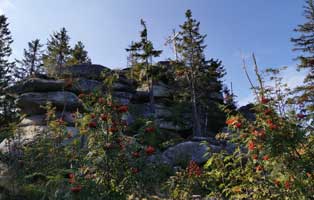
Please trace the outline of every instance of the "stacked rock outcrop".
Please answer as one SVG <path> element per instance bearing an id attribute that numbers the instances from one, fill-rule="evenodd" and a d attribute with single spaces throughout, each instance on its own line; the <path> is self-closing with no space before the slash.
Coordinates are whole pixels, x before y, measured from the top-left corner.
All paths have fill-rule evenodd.
<path id="1" fill-rule="evenodd" d="M 18 125 L 16 137 L 12 141 L 4 140 L 0 145 L 0 149 L 5 152 L 19 144 L 23 144 L 33 141 L 37 135 L 42 134 L 48 131 L 46 112 L 45 107 L 49 101 L 52 106 L 56 108 L 56 117 L 62 119 L 67 125 L 66 129 L 75 137 L 79 135 L 77 130 L 74 126 L 74 120 L 71 113 L 78 110 L 83 111 L 84 109 L 84 105 L 78 97 L 79 93 L 103 92 L 103 84 L 100 80 L 100 74 L 109 69 L 99 65 L 76 65 L 63 69 L 60 75 L 61 79 L 39 78 L 35 77 L 24 80 L 7 89 L 7 92 L 13 96 L 16 96 L 16 104 L 24 118 L 22 120 Z"/>
<path id="2" fill-rule="evenodd" d="M 130 125 L 139 118 L 152 116 L 149 100 L 149 91 L 148 86 L 145 82 L 139 83 L 127 77 L 131 69 L 118 70 L 114 70 L 98 65 L 75 65 L 62 68 L 58 75 L 58 79 L 43 76 L 39 77 L 33 77 L 22 81 L 7 89 L 7 92 L 16 97 L 16 102 L 22 116 L 24 117 L 18 125 L 17 137 L 10 141 L 11 147 L 7 146 L 9 142 L 6 138 L 0 145 L 0 151 L 6 152 L 17 144 L 24 144 L 35 140 L 37 135 L 48 132 L 48 128 L 45 105 L 50 102 L 52 106 L 56 108 L 56 117 L 61 119 L 66 122 L 67 129 L 74 136 L 72 139 L 79 136 L 79 131 L 75 128 L 72 113 L 78 110 L 82 112 L 86 109 L 78 96 L 82 93 L 86 94 L 94 92 L 105 94 L 108 87 L 105 77 L 114 72 L 118 75 L 117 78 L 110 87 L 114 99 L 119 103 L 123 105 L 128 105 L 129 111 L 125 118 Z M 155 117 L 160 130 L 170 134 L 186 132 L 191 134 L 192 123 L 191 122 L 191 113 L 188 111 L 179 112 L 179 116 L 181 124 L 176 123 L 175 120 L 171 120 L 175 114 L 175 104 L 174 97 L 177 85 L 173 85 L 161 79 L 153 84 L 153 91 L 155 102 Z M 208 150 L 195 141 L 178 144 L 162 153 L 162 160 L 167 163 L 174 165 L 178 164 L 175 158 L 180 154 L 184 155 L 190 159 L 194 159 L 198 162 L 203 162 L 202 154 Z M 223 98 L 220 93 L 212 93 L 212 100 Z M 169 69 L 168 62 L 160 62 L 165 69 Z M 220 149 L 219 145 L 210 148 Z"/>

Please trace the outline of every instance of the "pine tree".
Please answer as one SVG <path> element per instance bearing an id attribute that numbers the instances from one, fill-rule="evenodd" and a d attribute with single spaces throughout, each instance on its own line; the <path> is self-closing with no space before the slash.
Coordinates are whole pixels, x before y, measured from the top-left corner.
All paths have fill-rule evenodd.
<path id="1" fill-rule="evenodd" d="M 20 79 L 23 79 L 29 76 L 34 76 L 35 74 L 39 74 L 44 72 L 43 68 L 43 51 L 42 49 L 43 45 L 41 44 L 39 39 L 36 39 L 28 43 L 28 49 L 24 49 L 24 56 L 21 60 L 17 60 L 17 63 L 21 65 L 20 66 L 17 71 L 16 70 L 15 76 Z"/>
<path id="2" fill-rule="evenodd" d="M 196 87 L 197 100 L 198 102 L 197 106 L 198 110 L 198 114 L 200 118 L 202 134 L 208 136 L 209 130 L 214 133 L 224 126 L 225 122 L 225 113 L 221 110 L 220 105 L 224 104 L 222 95 L 223 91 L 223 86 L 222 79 L 226 73 L 221 61 L 212 59 L 208 60 L 209 61 L 204 61 L 204 65 L 200 67 L 198 72 L 195 74 L 197 74 L 195 83 Z"/>
<path id="3" fill-rule="evenodd" d="M 153 90 L 153 86 L 154 82 L 152 70 L 153 65 L 152 64 L 152 58 L 155 57 L 159 57 L 162 52 L 161 50 L 155 50 L 152 43 L 148 38 L 147 29 L 145 21 L 141 18 L 141 25 L 143 26 L 143 30 L 140 33 L 141 40 L 139 42 L 135 42 L 131 44 L 129 48 L 126 49 L 126 51 L 131 52 L 134 59 L 135 59 L 139 62 L 138 64 L 144 67 L 146 76 L 146 80 L 148 84 L 150 100 L 150 104 L 151 112 L 154 116 L 155 112 L 154 95 Z"/>
<path id="4" fill-rule="evenodd" d="M 296 90 L 300 95 L 298 101 L 300 103 L 305 103 L 307 106 L 307 110 L 314 113 L 314 103 L 313 105 L 314 99 L 314 0 L 307 0 L 304 9 L 304 15 L 307 20 L 308 21 L 300 25 L 294 30 L 301 35 L 297 38 L 293 38 L 290 40 L 294 43 L 295 47 L 293 50 L 302 52 L 302 55 L 298 56 L 299 63 L 298 67 L 299 71 L 301 69 L 309 70 L 304 80 L 304 85 L 300 86 Z"/>
<path id="5" fill-rule="evenodd" d="M 5 88 L 10 85 L 13 81 L 12 74 L 14 66 L 15 66 L 14 63 L 9 61 L 9 57 L 11 56 L 12 52 L 12 50 L 10 46 L 12 44 L 13 40 L 11 36 L 11 33 L 8 27 L 9 23 L 8 24 L 7 19 L 4 15 L 0 15 L 0 123 L 1 125 L 5 125 L 13 120 L 15 115 L 14 108 L 14 102 L 12 98 L 5 93 Z"/>
<path id="6" fill-rule="evenodd" d="M 91 60 L 88 56 L 88 52 L 85 50 L 85 46 L 84 45 L 80 40 L 74 47 L 71 51 L 71 58 L 70 58 L 68 63 L 73 65 L 78 64 L 91 64 Z"/>
<path id="7" fill-rule="evenodd" d="M 56 74 L 60 73 L 62 67 L 66 67 L 65 66 L 68 62 L 70 58 L 71 53 L 71 49 L 69 43 L 70 38 L 67 33 L 67 29 L 63 28 L 58 32 L 54 32 L 51 36 L 50 40 L 48 40 L 47 45 L 47 52 L 44 56 L 44 66 L 46 67 L 49 74 Z"/>
<path id="8" fill-rule="evenodd" d="M 180 60 L 187 69 L 187 74 L 186 76 L 188 80 L 189 84 L 190 95 L 192 107 L 193 129 L 193 136 L 202 136 L 201 129 L 201 124 L 199 112 L 198 107 L 199 102 L 197 96 L 197 78 L 199 77 L 201 68 L 209 63 L 205 60 L 204 49 L 207 47 L 204 44 L 204 40 L 206 37 L 206 35 L 201 35 L 199 32 L 199 25 L 201 24 L 194 19 L 193 20 L 191 11 L 187 10 L 185 14 L 186 16 L 186 20 L 183 25 L 180 25 L 181 30 L 176 38 L 177 42 L 177 49 L 180 56 Z"/>

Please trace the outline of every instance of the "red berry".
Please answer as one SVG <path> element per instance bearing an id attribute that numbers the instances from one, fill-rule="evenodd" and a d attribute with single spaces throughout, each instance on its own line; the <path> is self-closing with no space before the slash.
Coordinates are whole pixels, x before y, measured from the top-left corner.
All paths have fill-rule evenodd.
<path id="1" fill-rule="evenodd" d="M 107 121 L 108 117 L 106 114 L 101 114 L 101 116 L 100 116 L 103 121 Z"/>
<path id="2" fill-rule="evenodd" d="M 118 129 L 114 126 L 109 128 L 109 132 L 112 132 L 113 133 L 118 131 Z"/>
<path id="3" fill-rule="evenodd" d="M 270 100 L 264 97 L 262 97 L 261 102 L 263 104 L 267 104 L 269 101 Z"/>
<path id="4" fill-rule="evenodd" d="M 257 166 L 256 167 L 256 172 L 259 172 L 263 170 L 263 167 L 259 165 Z"/>
<path id="5" fill-rule="evenodd" d="M 241 128 L 242 124 L 239 122 L 238 121 L 235 125 L 237 128 Z"/>
<path id="6" fill-rule="evenodd" d="M 291 183 L 288 181 L 287 180 L 284 184 L 285 187 L 288 191 L 291 187 Z"/>
<path id="7" fill-rule="evenodd" d="M 253 151 L 255 147 L 255 145 L 253 141 L 249 141 L 248 144 L 248 149 L 251 151 Z"/>
<path id="8" fill-rule="evenodd" d="M 89 122 L 88 126 L 91 128 L 96 128 L 97 127 L 97 123 L 93 121 L 91 122 Z"/>
<path id="9" fill-rule="evenodd" d="M 266 156 L 263 156 L 263 160 L 265 161 L 269 160 L 269 156 L 268 155 L 264 155 Z"/>
<path id="10" fill-rule="evenodd" d="M 268 115 L 272 113 L 272 110 L 270 109 L 268 109 L 263 112 L 265 113 L 263 114 Z"/>
<path id="11" fill-rule="evenodd" d="M 105 101 L 106 100 L 102 97 L 101 96 L 98 100 L 98 103 L 103 104 Z"/>
<path id="12" fill-rule="evenodd" d="M 146 132 L 150 133 L 155 132 L 155 128 L 153 127 L 147 127 L 146 129 L 145 127 L 145 132 Z"/>
<path id="13" fill-rule="evenodd" d="M 300 119 L 302 119 L 306 116 L 304 114 L 300 113 L 298 115 L 297 113 L 297 117 Z"/>
<path id="14" fill-rule="evenodd" d="M 133 152 L 132 155 L 134 158 L 139 158 L 140 157 L 140 153 L 138 152 Z"/>
<path id="15" fill-rule="evenodd" d="M 154 154 L 155 150 L 155 148 L 151 146 L 148 146 L 145 150 L 145 151 L 147 155 L 151 155 Z"/>
<path id="16" fill-rule="evenodd" d="M 82 186 L 80 185 L 78 185 L 70 188 L 71 192 L 76 193 L 80 192 L 82 190 Z"/>
<path id="17" fill-rule="evenodd" d="M 117 108 L 118 112 L 123 113 L 128 112 L 128 106 L 124 105 L 120 106 Z"/>
<path id="18" fill-rule="evenodd" d="M 96 115 L 93 113 L 90 115 L 92 119 L 96 118 Z"/>
<path id="19" fill-rule="evenodd" d="M 132 173 L 135 174 L 139 173 L 139 169 L 137 168 L 131 168 Z"/>

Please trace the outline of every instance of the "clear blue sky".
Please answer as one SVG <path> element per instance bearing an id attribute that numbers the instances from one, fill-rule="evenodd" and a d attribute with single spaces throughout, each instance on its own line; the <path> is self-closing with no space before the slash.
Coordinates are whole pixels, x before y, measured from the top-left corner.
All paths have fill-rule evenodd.
<path id="1" fill-rule="evenodd" d="M 295 71 L 295 62 L 293 58 L 297 55 L 291 51 L 290 38 L 296 34 L 292 30 L 299 24 L 304 22 L 303 9 L 304 0 L 88 0 L 0 0 L 0 12 L 8 16 L 11 30 L 14 40 L 13 48 L 14 52 L 13 58 L 20 58 L 28 41 L 38 38 L 45 43 L 53 31 L 58 30 L 62 27 L 66 27 L 70 35 L 72 44 L 79 40 L 83 41 L 93 62 L 99 64 L 113 68 L 117 67 L 122 68 L 126 66 L 126 54 L 125 49 L 131 41 L 139 39 L 140 19 L 146 20 L 148 26 L 149 36 L 156 48 L 164 50 L 162 56 L 156 61 L 174 57 L 169 47 L 164 46 L 165 38 L 171 33 L 172 29 L 183 23 L 185 19 L 184 14 L 187 9 L 191 9 L 194 17 L 201 22 L 201 32 L 208 35 L 206 41 L 207 45 L 206 54 L 208 58 L 217 58 L 222 60 L 228 74 L 225 79 L 227 84 L 232 83 L 240 105 L 251 98 L 248 83 L 242 70 L 240 51 L 247 57 L 253 50 L 256 54 L 260 68 L 286 66 L 291 66 L 286 75 L 292 85 L 301 79 Z"/>

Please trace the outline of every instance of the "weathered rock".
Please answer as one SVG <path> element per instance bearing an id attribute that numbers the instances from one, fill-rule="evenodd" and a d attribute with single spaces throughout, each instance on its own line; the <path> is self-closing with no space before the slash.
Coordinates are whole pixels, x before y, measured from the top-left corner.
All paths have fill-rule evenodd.
<path id="1" fill-rule="evenodd" d="M 131 100 L 131 102 L 136 104 L 137 102 L 137 104 L 140 103 L 145 103 L 149 102 L 149 92 L 145 91 L 136 91 L 136 92 L 133 96 Z"/>
<path id="2" fill-rule="evenodd" d="M 117 92 L 119 91 L 113 93 L 113 95 L 114 99 L 118 101 L 121 104 L 125 105 L 129 104 L 130 101 L 133 95 L 132 93 L 126 92 Z"/>
<path id="3" fill-rule="evenodd" d="M 103 91 L 103 84 L 100 82 L 95 80 L 85 79 L 77 79 L 73 81 L 73 86 L 67 89 L 73 92 L 78 94 L 81 93 L 101 92 Z"/>
<path id="4" fill-rule="evenodd" d="M 151 116 L 151 112 L 149 103 L 141 103 L 135 104 L 131 103 L 133 104 L 129 104 L 129 111 L 133 120 L 132 120 L 133 122 L 136 118 L 141 117 L 147 117 Z"/>
<path id="5" fill-rule="evenodd" d="M 56 80 L 48 79 L 50 80 L 45 79 L 35 78 L 32 78 L 25 80 L 18 83 L 6 89 L 7 92 L 11 94 L 19 94 L 31 92 L 41 92 L 58 91 L 62 90 L 65 85 L 63 84 L 65 84 L 63 80 Z"/>
<path id="6" fill-rule="evenodd" d="M 180 126 L 173 123 L 175 122 L 162 120 L 157 120 L 159 125 L 159 128 L 168 130 L 173 131 L 183 131 L 191 129 L 192 125 L 190 123 L 185 125 L 186 126 L 180 125 Z"/>
<path id="7" fill-rule="evenodd" d="M 30 126 L 20 127 L 16 130 L 15 137 L 14 139 L 7 139 L 3 140 L 0 144 L 0 152 L 5 153 L 11 152 L 14 155 L 19 155 L 20 153 L 20 147 L 24 145 L 28 144 L 36 140 L 36 138 L 40 135 L 46 134 L 49 135 L 49 130 L 48 126 L 38 126 L 32 125 Z M 79 135 L 79 132 L 77 128 L 73 127 L 66 127 L 67 131 L 72 133 L 72 138 L 65 140 L 64 143 L 67 143 Z"/>
<path id="8" fill-rule="evenodd" d="M 77 93 L 87 93 L 95 91 L 102 91 L 102 86 L 103 86 L 101 82 L 95 80 L 83 79 L 74 79 L 72 84 L 70 87 L 67 85 L 67 81 L 63 80 L 44 79 L 36 78 L 31 78 L 26 80 L 18 83 L 17 84 L 6 89 L 7 92 L 12 95 L 19 95 L 24 93 L 35 92 L 42 92 L 61 91 L 65 90 L 67 91 L 71 91 Z"/>
<path id="9" fill-rule="evenodd" d="M 256 116 L 255 116 L 253 108 L 254 108 L 254 105 L 252 104 L 247 104 L 247 105 L 240 107 L 238 110 L 246 119 L 250 121 L 254 121 L 256 120 Z"/>
<path id="10" fill-rule="evenodd" d="M 34 115 L 38 114 L 42 114 L 45 113 L 45 109 L 41 106 L 45 106 L 47 102 L 51 102 L 53 106 L 54 106 L 59 110 L 63 110 L 64 107 L 66 111 L 72 111 L 78 109 L 82 109 L 82 106 L 83 107 L 81 102 L 76 95 L 70 92 L 62 92 L 58 91 L 60 92 L 55 92 L 39 93 L 35 92 L 29 93 L 25 93 L 19 96 L 19 97 L 16 102 L 18 107 L 20 108 L 22 113 Z"/>
<path id="11" fill-rule="evenodd" d="M 113 91 L 117 91 L 128 92 L 134 92 L 134 87 L 133 89 L 132 85 L 130 85 L 120 82 L 115 82 L 112 87 Z"/>
<path id="12" fill-rule="evenodd" d="M 25 126 L 40 125 L 47 125 L 46 115 L 31 115 L 26 117 L 20 122 L 18 126 L 21 127 Z M 60 113 L 62 112 L 57 112 L 56 115 L 57 118 L 62 118 L 67 124 L 68 125 L 72 125 L 74 124 L 75 120 L 72 115 L 72 113 L 68 112 Z"/>
<path id="13" fill-rule="evenodd" d="M 81 65 L 76 65 L 68 66 L 61 68 L 61 71 L 59 75 L 62 77 L 63 77 L 82 78 L 98 80 L 102 80 L 102 76 L 101 76 L 103 72 L 107 72 L 111 70 L 110 69 L 100 65 L 90 64 L 79 64 Z"/>
<path id="14" fill-rule="evenodd" d="M 205 163 L 209 158 L 210 156 L 210 152 L 218 152 L 222 149 L 221 148 L 220 146 L 212 145 L 208 146 L 199 142 L 196 142 L 189 141 L 181 143 L 169 148 L 165 151 L 162 153 L 161 158 L 163 163 L 166 163 L 172 166 L 181 165 L 184 163 L 188 163 L 191 160 L 193 160 L 199 164 Z"/>
<path id="15" fill-rule="evenodd" d="M 171 88 L 165 84 L 161 82 L 157 82 L 159 83 L 154 84 L 153 89 L 154 97 L 159 98 L 166 98 L 171 96 Z M 142 87 L 137 88 L 136 91 L 139 92 L 148 92 L 149 90 L 148 85 L 142 85 Z"/>
<path id="16" fill-rule="evenodd" d="M 161 104 L 155 104 L 155 114 L 157 118 L 163 118 L 170 117 L 171 115 L 170 109 L 167 107 Z"/>

